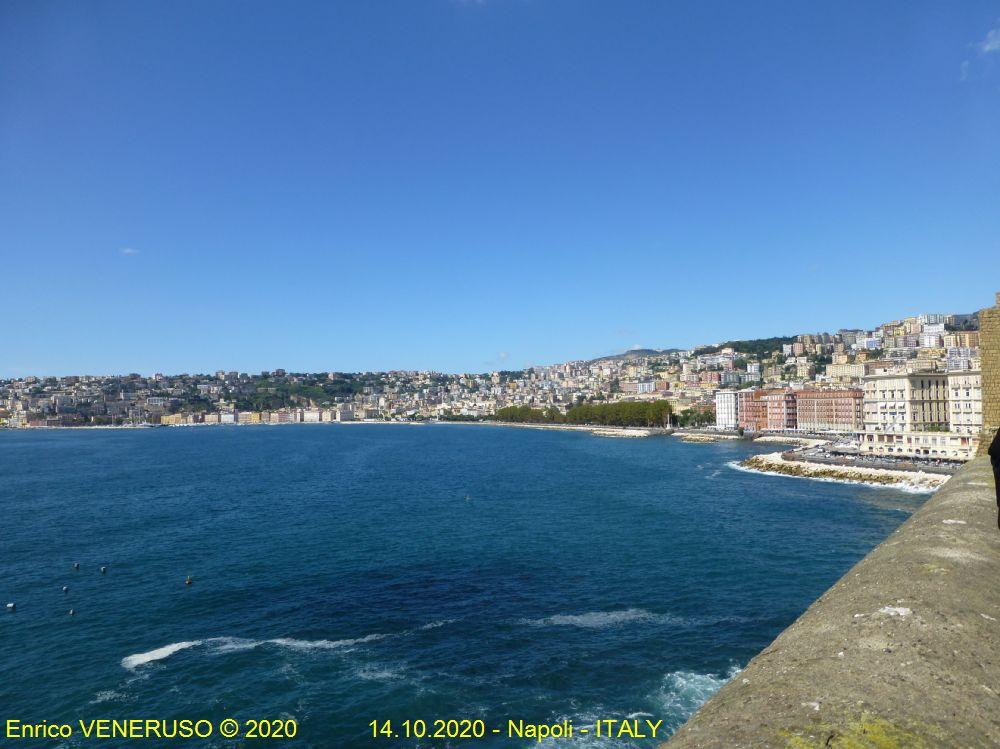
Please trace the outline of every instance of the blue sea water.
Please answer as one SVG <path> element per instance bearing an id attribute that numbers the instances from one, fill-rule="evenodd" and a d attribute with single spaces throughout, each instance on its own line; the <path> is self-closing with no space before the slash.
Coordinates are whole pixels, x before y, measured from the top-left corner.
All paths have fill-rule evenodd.
<path id="1" fill-rule="evenodd" d="M 481 741 L 372 737 L 371 721 L 466 718 L 505 728 L 507 719 L 544 722 L 571 719 L 578 728 L 599 718 L 664 719 L 661 733 L 672 730 L 926 498 L 898 491 L 734 471 L 727 463 L 774 446 L 683 443 L 673 438 L 611 439 L 583 433 L 465 425 L 301 425 L 297 426 L 0 432 L 0 600 L 17 602 L 17 611 L 0 614 L 0 720 L 72 722 L 94 718 L 295 718 L 299 735 L 285 744 L 300 747 L 537 746 L 490 735 Z M 654 746 L 651 740 L 611 740 L 580 736 L 542 746 Z M 32 742 L 32 746 L 94 746 L 77 734 L 66 741 Z M 216 736 L 198 746 L 241 746 Z M 178 746 L 178 742 L 146 740 L 143 747 Z"/>

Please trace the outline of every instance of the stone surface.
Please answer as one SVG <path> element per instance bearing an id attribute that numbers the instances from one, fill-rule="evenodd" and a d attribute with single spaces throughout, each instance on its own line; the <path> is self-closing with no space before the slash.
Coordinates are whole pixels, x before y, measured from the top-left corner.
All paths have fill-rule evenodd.
<path id="1" fill-rule="evenodd" d="M 992 472 L 987 458 L 978 458 L 964 467 L 905 523 L 843 577 L 701 709 L 664 745 L 670 749 L 758 747 L 822 748 L 955 747 L 1000 747 L 1000 546 Z"/>
<path id="2" fill-rule="evenodd" d="M 985 454 L 1000 424 L 1000 292 L 998 292 L 996 306 L 981 310 L 979 314 L 980 324 L 980 351 L 982 367 L 983 418 L 983 433 L 980 441 L 979 454 Z"/>

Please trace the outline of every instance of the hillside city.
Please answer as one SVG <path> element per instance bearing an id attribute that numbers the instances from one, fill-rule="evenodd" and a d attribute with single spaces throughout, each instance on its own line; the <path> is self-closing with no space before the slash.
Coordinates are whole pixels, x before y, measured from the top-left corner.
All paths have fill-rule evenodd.
<path id="1" fill-rule="evenodd" d="M 575 406 L 635 401 L 668 401 L 673 425 L 740 433 L 836 433 L 852 440 L 857 451 L 874 457 L 963 461 L 975 455 L 982 426 L 982 391 L 977 314 L 924 314 L 885 323 L 871 330 L 854 329 L 701 346 L 690 350 L 635 350 L 616 356 L 483 374 L 450 374 L 422 371 L 302 374 L 280 369 L 253 374 L 222 370 L 209 374 L 26 377 L 0 381 L 0 426 L 11 428 L 163 425 L 320 423 L 374 420 L 484 420 L 517 407 L 544 420 L 556 420 Z"/>

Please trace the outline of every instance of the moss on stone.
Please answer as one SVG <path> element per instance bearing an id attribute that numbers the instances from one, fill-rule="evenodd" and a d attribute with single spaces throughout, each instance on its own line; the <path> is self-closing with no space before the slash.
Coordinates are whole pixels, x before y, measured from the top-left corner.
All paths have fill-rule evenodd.
<path id="1" fill-rule="evenodd" d="M 906 727 L 866 712 L 839 725 L 823 724 L 808 736 L 787 732 L 783 733 L 787 749 L 929 749 L 938 743 L 933 729 L 929 727 L 912 726 Z"/>

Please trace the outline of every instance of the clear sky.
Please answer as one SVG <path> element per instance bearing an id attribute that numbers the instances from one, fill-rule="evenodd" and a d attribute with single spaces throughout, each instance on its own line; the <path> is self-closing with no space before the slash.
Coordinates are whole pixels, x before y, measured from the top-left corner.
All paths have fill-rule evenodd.
<path id="1" fill-rule="evenodd" d="M 481 371 L 582 358 L 642 346 L 662 347 L 869 325 L 923 311 L 962 312 L 989 305 L 1000 286 L 1000 2 L 696 2 L 549 0 L 358 0 L 354 2 L 114 2 L 6 0 L 0 4 L 0 257 L 3 267 L 0 375 L 130 372 L 419 369 Z"/>

